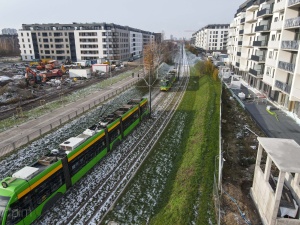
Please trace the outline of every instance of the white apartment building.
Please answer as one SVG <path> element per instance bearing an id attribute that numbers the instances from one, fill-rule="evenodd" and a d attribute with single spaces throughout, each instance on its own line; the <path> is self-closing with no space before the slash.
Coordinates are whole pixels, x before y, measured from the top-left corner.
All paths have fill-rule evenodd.
<path id="1" fill-rule="evenodd" d="M 202 28 L 198 31 L 194 33 L 192 39 L 194 39 L 194 43 L 195 47 L 200 48 L 206 51 L 221 51 L 226 50 L 227 38 L 229 28 L 229 24 L 211 24 Z"/>
<path id="2" fill-rule="evenodd" d="M 154 40 L 154 33 L 149 32 L 115 24 L 99 23 L 91 23 L 51 24 L 23 24 L 22 29 L 18 31 L 18 36 L 20 47 L 22 60 L 29 61 L 33 59 L 39 59 L 50 58 L 63 61 L 70 58 L 72 61 L 89 60 L 95 60 L 101 58 L 107 58 L 113 60 L 127 60 L 133 56 L 141 54 L 143 46 Z"/>
<path id="3" fill-rule="evenodd" d="M 251 86 L 260 91 L 280 107 L 293 113 L 300 118 L 300 60 L 299 56 L 300 24 L 299 10 L 300 4 L 300 0 L 248 0 L 240 6 L 230 26 L 229 36 L 227 48 L 232 68 L 238 74 L 242 75 L 242 78 Z"/>

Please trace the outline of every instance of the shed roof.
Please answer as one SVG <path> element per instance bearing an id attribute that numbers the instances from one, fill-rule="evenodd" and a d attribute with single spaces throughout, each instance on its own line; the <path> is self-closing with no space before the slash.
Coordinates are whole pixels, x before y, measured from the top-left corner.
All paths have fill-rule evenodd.
<path id="1" fill-rule="evenodd" d="M 278 168 L 280 170 L 284 172 L 299 173 L 300 173 L 300 147 L 293 139 L 289 139 L 273 138 L 258 137 L 258 140 L 267 153 Z"/>

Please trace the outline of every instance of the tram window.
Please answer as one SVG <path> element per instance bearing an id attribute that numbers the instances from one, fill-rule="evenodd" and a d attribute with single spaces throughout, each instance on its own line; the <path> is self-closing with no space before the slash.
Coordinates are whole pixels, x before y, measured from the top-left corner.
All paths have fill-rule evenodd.
<path id="1" fill-rule="evenodd" d="M 18 201 L 14 203 L 13 203 L 10 208 L 8 212 L 8 214 L 6 224 L 15 224 L 17 223 L 26 217 L 30 213 L 31 209 L 29 208 L 23 208 L 27 206 L 28 205 L 24 205 L 23 206 L 22 201 Z"/>
<path id="2" fill-rule="evenodd" d="M 147 104 L 143 104 L 145 105 L 141 106 L 141 114 L 143 114 L 147 109 Z"/>
<path id="3" fill-rule="evenodd" d="M 5 212 L 5 209 L 9 200 L 9 197 L 1 196 L 0 197 L 0 222 L 2 222 L 3 216 Z"/>
<path id="4" fill-rule="evenodd" d="M 120 135 L 121 131 L 120 130 L 120 125 L 118 125 L 118 126 L 109 132 L 109 142 L 111 142 Z"/>
<path id="5" fill-rule="evenodd" d="M 74 175 L 88 163 L 98 154 L 107 147 L 106 146 L 105 138 L 103 137 L 87 149 L 81 154 L 75 158 L 75 159 L 70 162 L 70 173 L 72 177 Z"/>
<path id="6" fill-rule="evenodd" d="M 135 112 L 123 121 L 123 129 L 126 130 L 135 120 L 139 118 L 139 115 L 137 110 L 136 112 Z"/>

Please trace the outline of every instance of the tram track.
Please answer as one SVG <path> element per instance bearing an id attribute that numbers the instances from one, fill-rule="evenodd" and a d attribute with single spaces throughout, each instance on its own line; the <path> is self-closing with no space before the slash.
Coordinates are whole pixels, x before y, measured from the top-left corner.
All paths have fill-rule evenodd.
<path id="1" fill-rule="evenodd" d="M 92 171 L 80 180 L 61 201 L 57 202 L 57 205 L 50 212 L 40 218 L 35 224 L 45 223 L 49 222 L 59 224 L 99 224 L 113 205 L 141 165 L 148 155 L 173 115 L 183 96 L 189 77 L 183 76 L 173 87 L 170 93 L 160 93 L 153 101 L 153 115 L 152 119 L 143 121 L 132 134 L 128 136 L 120 146 L 105 157 L 102 162 L 95 166 Z M 72 204 L 72 211 L 68 210 L 67 204 Z M 188 73 L 183 75 L 190 75 Z"/>
<path id="2" fill-rule="evenodd" d="M 177 87 L 177 91 L 173 93 L 164 93 L 169 94 L 167 99 L 164 95 L 159 102 L 164 101 L 168 102 L 168 104 L 157 104 L 160 105 L 164 105 L 160 115 L 156 115 L 155 119 L 151 121 L 152 126 L 148 130 L 139 140 L 128 154 L 112 172 L 108 174 L 106 179 L 101 184 L 98 189 L 94 190 L 86 202 L 77 210 L 72 215 L 64 224 L 80 224 L 84 216 L 84 224 L 90 224 L 101 223 L 102 220 L 118 198 L 136 172 L 142 164 L 159 138 L 168 123 L 172 117 L 183 96 L 184 91 L 188 82 L 188 78 L 186 77 L 181 80 L 181 84 Z M 109 191 L 105 190 L 105 187 L 110 187 Z"/>

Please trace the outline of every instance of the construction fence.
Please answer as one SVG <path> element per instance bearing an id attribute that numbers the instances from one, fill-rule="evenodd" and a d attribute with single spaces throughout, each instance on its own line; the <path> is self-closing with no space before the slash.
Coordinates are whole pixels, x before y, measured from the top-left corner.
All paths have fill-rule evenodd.
<path id="1" fill-rule="evenodd" d="M 126 90 L 133 86 L 134 84 L 138 82 L 138 80 L 135 80 L 121 88 L 113 90 L 109 93 L 93 101 L 88 103 L 82 107 L 78 108 L 74 111 L 70 113 L 59 118 L 55 118 L 55 120 L 50 120 L 48 124 L 29 134 L 27 134 L 22 137 L 3 147 L 0 147 L 0 157 L 1 157 L 27 144 L 44 135 L 54 129 L 59 127 L 64 124 L 88 111 L 93 108 Z"/>

